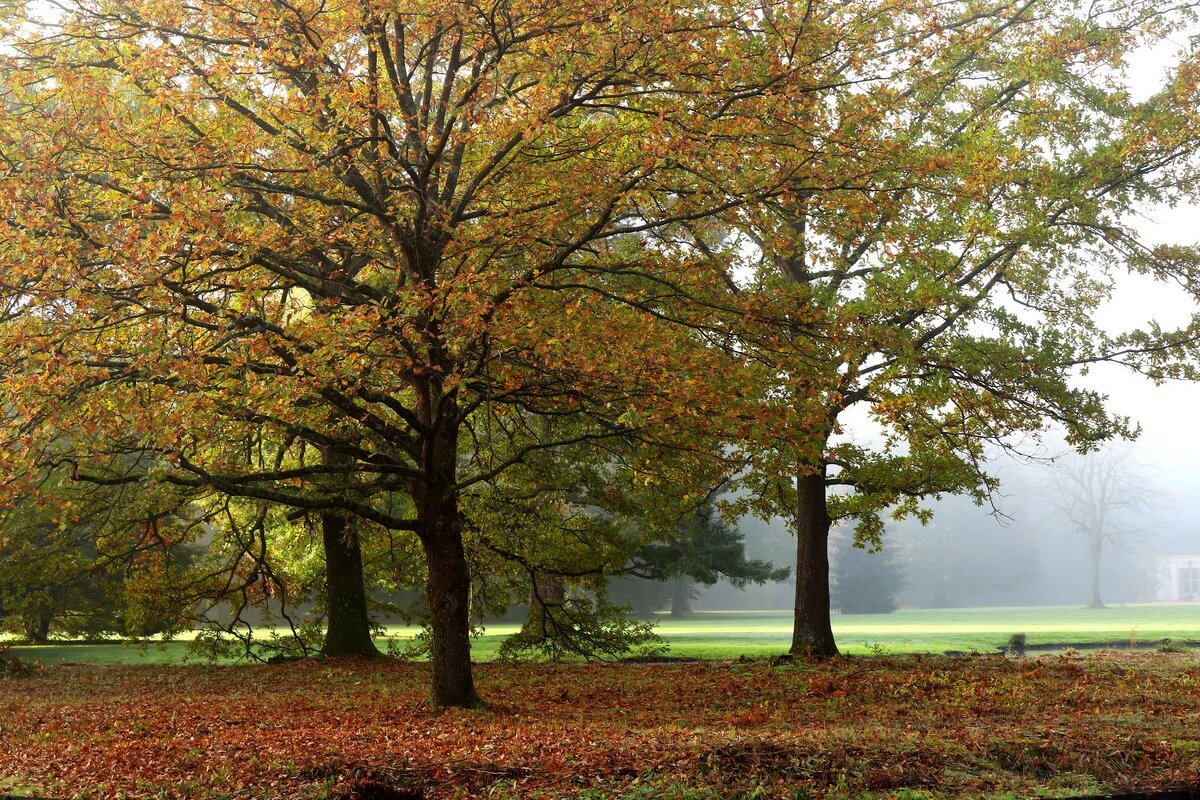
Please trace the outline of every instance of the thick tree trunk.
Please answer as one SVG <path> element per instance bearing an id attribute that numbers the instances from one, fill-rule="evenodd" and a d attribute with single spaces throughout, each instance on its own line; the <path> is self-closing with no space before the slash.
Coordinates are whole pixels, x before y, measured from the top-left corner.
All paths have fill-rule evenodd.
<path id="1" fill-rule="evenodd" d="M 826 508 L 825 479 L 824 468 L 812 475 L 798 475 L 796 479 L 796 505 L 795 528 L 797 547 L 795 610 L 793 638 L 790 652 L 804 657 L 829 658 L 839 654 L 832 632 L 830 613 L 829 565 L 828 544 L 831 521 Z"/>
<path id="2" fill-rule="evenodd" d="M 321 514 L 322 537 L 326 564 L 326 601 L 328 624 L 322 654 L 329 656 L 342 656 L 346 655 L 373 656 L 380 655 L 372 639 L 365 591 L 361 547 L 354 522 L 343 513 L 328 511 Z"/>
<path id="3" fill-rule="evenodd" d="M 432 530 L 422 538 L 428 568 L 427 597 L 431 619 L 432 641 L 432 701 L 436 706 L 469 708 L 481 706 L 481 701 L 474 686 L 470 650 L 470 627 L 469 612 L 470 580 L 456 507 L 451 515 L 448 510 L 439 527 Z"/>
<path id="4" fill-rule="evenodd" d="M 1092 541 L 1089 546 L 1090 593 L 1090 597 L 1087 607 L 1092 608 L 1104 608 L 1100 592 L 1101 570 L 1102 540 L 1097 539 Z"/>
<path id="5" fill-rule="evenodd" d="M 470 647 L 471 580 L 465 552 L 457 483 L 459 410 L 453 393 L 446 393 L 441 376 L 452 372 L 445 351 L 435 347 L 432 351 L 441 368 L 429 381 L 420 385 L 417 391 L 417 415 L 428 430 L 422 433 L 419 460 L 421 477 L 411 486 L 419 536 L 424 552 L 427 570 L 426 592 L 431 631 L 432 703 L 438 707 L 475 708 L 483 705 L 474 686 Z M 435 324 L 426 332 L 436 342 L 439 334 Z"/>
<path id="6" fill-rule="evenodd" d="M 379 656 L 371 636 L 360 542 L 355 521 L 343 511 L 329 510 L 320 514 L 322 542 L 326 565 L 325 589 L 326 593 L 327 628 L 322 654 L 329 656 Z M 349 468 L 353 462 L 351 458 L 329 447 L 321 447 L 322 463 Z"/>
<path id="7" fill-rule="evenodd" d="M 457 435 L 444 431 L 430 438 L 426 447 L 427 465 L 426 480 L 413 495 L 427 567 L 427 596 L 431 628 L 432 701 L 436 706 L 472 708 L 483 705 L 474 687 L 470 648 L 470 609 L 471 581 L 462 538 L 462 526 L 456 486 Z"/>
<path id="8" fill-rule="evenodd" d="M 692 614 L 690 603 L 691 582 L 684 576 L 679 576 L 672 580 L 672 601 L 670 613 L 670 617 L 682 617 Z"/>

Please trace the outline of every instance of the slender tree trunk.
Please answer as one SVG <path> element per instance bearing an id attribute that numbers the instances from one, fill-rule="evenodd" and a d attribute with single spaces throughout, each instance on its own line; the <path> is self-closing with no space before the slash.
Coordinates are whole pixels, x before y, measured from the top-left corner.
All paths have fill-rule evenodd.
<path id="1" fill-rule="evenodd" d="M 691 614 L 693 610 L 690 605 L 691 583 L 686 576 L 679 576 L 672 580 L 672 601 L 670 613 L 670 617 L 683 617 Z"/>
<path id="2" fill-rule="evenodd" d="M 379 656 L 371 636 L 370 621 L 367 606 L 361 548 L 355 521 L 344 512 L 331 510 L 320 513 L 322 542 L 326 565 L 325 589 L 326 593 L 327 629 L 322 654 L 329 656 Z M 351 459 L 331 448 L 321 448 L 322 461 L 328 465 L 351 466 Z"/>
<path id="3" fill-rule="evenodd" d="M 798 475 L 796 479 L 796 503 L 795 532 L 797 539 L 797 555 L 794 629 L 790 653 L 806 657 L 829 658 L 839 654 L 832 632 L 830 613 L 829 565 L 828 545 L 831 522 L 826 506 L 824 468 L 812 475 Z"/>
<path id="4" fill-rule="evenodd" d="M 839 654 L 832 632 L 830 613 L 829 561 L 828 544 L 831 523 L 826 504 L 825 472 L 826 466 L 823 457 L 834 422 L 842 406 L 826 408 L 829 415 L 817 452 L 822 454 L 818 469 L 811 475 L 798 473 L 796 479 L 795 532 L 797 539 L 796 585 L 793 638 L 790 653 L 804 657 L 830 658 Z M 778 261 L 786 278 L 793 283 L 804 284 L 810 279 L 803 272 L 807 259 L 807 207 L 809 192 L 802 191 L 795 197 L 795 206 L 791 212 L 790 229 L 794 237 L 793 250 L 789 258 Z"/>
<path id="5" fill-rule="evenodd" d="M 1102 542 L 1101 538 L 1095 538 L 1089 544 L 1090 595 L 1087 607 L 1092 608 L 1103 608 L 1104 604 L 1100 594 Z"/>
<path id="6" fill-rule="evenodd" d="M 328 511 L 321 514 L 322 537 L 326 564 L 326 602 L 328 622 L 322 654 L 329 656 L 357 655 L 362 656 L 378 656 L 379 652 L 373 642 L 367 605 L 361 548 L 354 521 L 342 512 Z"/>

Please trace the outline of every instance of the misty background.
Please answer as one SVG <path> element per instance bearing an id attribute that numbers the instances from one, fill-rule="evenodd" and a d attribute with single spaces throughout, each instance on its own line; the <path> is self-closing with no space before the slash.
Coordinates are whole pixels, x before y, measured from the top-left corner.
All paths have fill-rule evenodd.
<path id="1" fill-rule="evenodd" d="M 1070 456 L 1069 448 L 1055 442 L 1051 432 L 1047 444 L 1028 443 L 1025 449 L 1039 458 L 1024 460 L 1000 453 L 988 468 L 1003 482 L 991 505 L 976 506 L 969 498 L 947 497 L 924 504 L 934 512 L 928 526 L 914 519 L 888 523 L 881 552 L 870 557 L 894 562 L 904 582 L 895 600 L 905 608 L 1049 605 L 1085 605 L 1089 599 L 1089 550 L 1061 511 L 1058 487 Z M 1148 489 L 1152 497 L 1134 517 L 1142 528 L 1120 544 L 1105 544 L 1101 570 L 1102 599 L 1109 605 L 1155 602 L 1165 577 L 1155 559 L 1175 555 L 1200 555 L 1200 385 L 1174 380 L 1159 385 L 1121 368 L 1102 365 L 1081 376 L 1081 382 L 1106 394 L 1113 412 L 1129 416 L 1142 430 L 1128 450 L 1127 476 Z M 1197 310 L 1168 287 L 1146 283 L 1117 288 L 1109 312 L 1115 324 L 1136 324 L 1153 317 L 1164 325 L 1181 324 Z M 739 590 L 723 582 L 711 587 L 693 586 L 693 610 L 791 609 L 795 582 L 789 581 Z M 780 566 L 795 564 L 795 541 L 784 518 L 765 521 L 743 516 L 735 526 L 745 536 L 747 557 L 767 559 Z M 1168 231 L 1184 235 L 1183 219 L 1200 224 L 1200 212 L 1193 208 L 1170 210 Z M 840 539 L 852 535 L 848 525 L 834 528 L 831 552 L 836 579 Z"/>
<path id="2" fill-rule="evenodd" d="M 927 526 L 915 520 L 889 523 L 882 551 L 868 557 L 894 563 L 903 581 L 896 598 L 901 607 L 918 608 L 1045 605 L 1085 605 L 1089 598 L 1088 549 L 1061 516 L 1046 490 L 1054 468 L 1040 465 L 1003 464 L 1006 482 L 998 501 L 1007 517 L 1003 518 L 965 498 L 949 498 L 930 504 L 935 516 Z M 1164 502 L 1148 521 L 1153 531 L 1122 546 L 1107 546 L 1101 572 L 1103 599 L 1107 605 L 1154 602 L 1158 589 L 1157 556 L 1173 554 L 1200 554 L 1200 505 L 1194 474 L 1162 475 L 1162 486 L 1192 487 L 1191 493 L 1163 493 Z M 693 610 L 791 609 L 794 583 L 790 581 L 739 590 L 726 583 L 693 588 Z M 746 538 L 748 556 L 784 565 L 794 562 L 794 540 L 782 518 L 766 522 L 747 517 L 736 525 Z M 835 577 L 840 547 L 837 539 L 849 536 L 848 528 L 835 529 L 832 547 Z"/>

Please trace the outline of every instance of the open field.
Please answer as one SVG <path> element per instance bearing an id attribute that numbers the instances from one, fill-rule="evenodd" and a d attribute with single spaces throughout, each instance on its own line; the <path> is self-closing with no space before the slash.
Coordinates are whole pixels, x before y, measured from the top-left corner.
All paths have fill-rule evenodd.
<path id="1" fill-rule="evenodd" d="M 1200 605 L 1161 604 L 1088 609 L 1077 607 L 1036 607 L 952 609 L 907 609 L 884 615 L 833 615 L 834 633 L 844 653 L 939 653 L 949 650 L 993 652 L 996 646 L 1006 644 L 1013 634 L 1025 633 L 1029 645 L 1083 643 L 1128 649 L 1131 643 L 1157 642 L 1166 637 L 1177 640 L 1200 639 Z M 664 619 L 658 630 L 670 644 L 672 654 L 701 657 L 736 657 L 740 655 L 766 655 L 788 649 L 791 635 L 791 612 L 709 612 L 684 620 Z"/>
<path id="2" fill-rule="evenodd" d="M 921 610 L 911 609 L 884 615 L 834 615 L 834 632 L 845 653 L 942 653 L 948 650 L 990 652 L 1017 633 L 1025 633 L 1030 645 L 1084 643 L 1129 650 L 1132 643 L 1140 645 L 1155 644 L 1164 638 L 1182 641 L 1200 639 L 1200 605 L 1122 605 L 1099 610 L 1076 607 L 1041 607 Z M 791 641 L 791 616 L 787 611 L 768 612 L 705 612 L 680 621 L 664 617 L 657 628 L 669 646 L 669 655 L 687 658 L 727 658 L 763 656 L 785 652 Z M 38 659 L 46 664 L 67 663 L 119 664 L 124 663 L 162 664 L 178 663 L 185 658 L 185 644 L 179 642 L 138 648 L 115 645 L 62 645 L 17 649 L 25 657 Z M 488 626 L 485 632 L 472 647 L 476 660 L 490 660 L 503 638 L 517 629 L 514 625 Z M 415 635 L 417 628 L 388 628 L 388 636 L 404 639 Z"/>
<path id="3" fill-rule="evenodd" d="M 1200 781 L 1200 659 L 1193 655 L 1107 653 L 1086 656 L 850 658 L 822 664 L 751 661 L 650 664 L 482 665 L 478 670 L 479 690 L 492 705 L 486 710 L 434 712 L 426 705 L 427 666 L 384 660 L 229 666 L 53 666 L 28 677 L 0 679 L 0 787 L 55 797 L 324 799 L 329 798 L 535 798 L 716 800 L 720 798 L 828 798 L 832 800 L 1049 797 L 1094 794 L 1103 789 L 1164 787 Z"/>

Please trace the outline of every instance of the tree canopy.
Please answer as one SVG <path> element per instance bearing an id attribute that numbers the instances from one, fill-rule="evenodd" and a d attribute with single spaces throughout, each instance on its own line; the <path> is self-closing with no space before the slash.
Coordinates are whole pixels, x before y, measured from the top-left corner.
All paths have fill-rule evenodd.
<path id="1" fill-rule="evenodd" d="M 795 652 L 836 654 L 828 616 L 828 534 L 833 520 L 854 519 L 860 543 L 879 544 L 884 515 L 922 514 L 921 498 L 959 492 L 983 500 L 997 484 L 986 468 L 987 451 L 1057 424 L 1075 447 L 1135 433 L 1135 425 L 1106 411 L 1103 394 L 1080 385 L 1079 371 L 1096 362 L 1118 362 L 1158 380 L 1169 375 L 1193 377 L 1198 323 L 1176 330 L 1107 331 L 1095 316 L 1124 274 L 1149 274 L 1196 294 L 1196 250 L 1143 243 L 1131 223 L 1131 209 L 1186 197 L 1195 170 L 1198 127 L 1194 52 L 1186 54 L 1155 95 L 1135 101 L 1125 84 L 1131 50 L 1163 35 L 1188 18 L 1169 6 L 1152 2 L 1079 8 L 1070 3 L 907 6 L 878 19 L 864 3 L 844 8 L 844 16 L 775 15 L 767 37 L 779 60 L 803 60 L 814 68 L 793 91 L 764 94 L 748 162 L 785 180 L 778 195 L 722 213 L 728 231 L 720 250 L 755 276 L 754 288 L 791 307 L 791 315 L 812 321 L 802 349 L 777 364 L 774 396 L 783 419 L 749 447 L 759 512 L 788 511 L 795 521 L 798 544 Z M 796 39 L 790 33 L 834 22 L 842 35 Z M 810 437 L 775 436 L 785 424 L 804 426 Z M 848 435 L 844 427 L 856 412 L 872 422 Z M 716 178 L 736 186 L 740 175 L 726 171 Z"/>
<path id="2" fill-rule="evenodd" d="M 1081 9 L 1070 3 L 565 2 L 246 3 L 73 0 L 53 24 L 5 11 L 3 112 L 0 118 L 0 385 L 5 399 L 0 467 L 14 495 L 47 468 L 95 482 L 162 481 L 322 515 L 328 564 L 362 589 L 358 522 L 415 538 L 423 557 L 432 634 L 433 701 L 449 706 L 477 703 L 470 666 L 468 531 L 521 490 L 540 456 L 581 449 L 631 483 L 672 485 L 686 499 L 744 466 L 758 511 L 790 509 L 798 539 L 796 651 L 836 652 L 828 624 L 828 532 L 832 518 L 858 517 L 862 538 L 877 539 L 882 511 L 917 512 L 917 498 L 935 492 L 988 492 L 982 444 L 1058 421 L 1080 445 L 1130 430 L 1073 380 L 1079 364 L 1116 359 L 1161 378 L 1191 353 L 1193 331 L 1105 334 L 1092 317 L 1119 269 L 1196 283 L 1192 250 L 1142 248 L 1126 222 L 1133 204 L 1175 199 L 1191 178 L 1199 126 L 1195 61 L 1187 60 L 1158 95 L 1135 102 L 1119 79 L 1129 49 L 1178 25 L 1174 10 L 1149 1 Z M 878 448 L 841 438 L 844 411 L 865 406 L 883 431 Z M 138 474 L 114 466 L 127 454 L 151 454 Z M 358 596 L 330 597 L 330 608 L 361 607 Z"/>
<path id="3" fill-rule="evenodd" d="M 677 458 L 714 451 L 660 435 L 685 418 L 691 432 L 726 419 L 741 397 L 738 357 L 710 343 L 739 315 L 725 301 L 725 265 L 697 259 L 670 231 L 728 199 L 702 191 L 679 163 L 704 140 L 703 119 L 729 113 L 694 103 L 675 79 L 706 87 L 705 104 L 737 96 L 715 78 L 721 26 L 689 6 L 507 3 L 487 8 L 465 3 L 231 6 L 81 2 L 57 24 L 11 37 L 1 143 L 6 170 L 3 192 L 6 398 L 14 458 L 46 460 L 41 441 L 72 430 L 72 458 L 91 479 L 107 480 L 105 460 L 112 451 L 153 451 L 161 480 L 321 512 L 339 512 L 418 537 L 426 555 L 437 703 L 472 704 L 461 498 L 537 452 L 587 442 L 619 441 L 635 472 L 665 443 Z M 544 438 L 538 417 L 561 421 L 562 438 Z"/>

